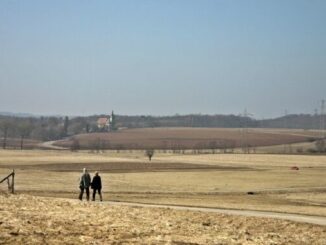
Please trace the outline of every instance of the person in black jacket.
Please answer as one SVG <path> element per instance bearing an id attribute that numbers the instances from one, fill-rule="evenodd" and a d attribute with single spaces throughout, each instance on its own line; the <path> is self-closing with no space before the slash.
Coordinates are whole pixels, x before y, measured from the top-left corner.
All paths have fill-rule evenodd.
<path id="1" fill-rule="evenodd" d="M 101 178 L 98 173 L 97 171 L 96 171 L 91 184 L 91 188 L 93 189 L 93 196 L 92 201 L 95 201 L 95 195 L 97 190 L 98 192 L 98 193 L 100 197 L 100 201 L 102 201 L 102 195 L 101 191 L 102 187 Z"/>

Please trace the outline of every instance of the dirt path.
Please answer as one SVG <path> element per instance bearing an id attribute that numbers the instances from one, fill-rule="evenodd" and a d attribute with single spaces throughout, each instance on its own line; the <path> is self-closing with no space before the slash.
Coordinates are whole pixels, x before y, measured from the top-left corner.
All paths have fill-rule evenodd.
<path id="1" fill-rule="evenodd" d="M 313 216 L 298 214 L 281 213 L 275 212 L 258 211 L 252 210 L 238 210 L 230 209 L 210 208 L 196 207 L 192 207 L 173 205 L 146 204 L 141 203 L 123 202 L 119 202 L 110 201 L 104 202 L 112 205 L 120 205 L 140 207 L 168 208 L 176 210 L 187 210 L 192 211 L 209 212 L 226 214 L 231 215 L 237 215 L 253 217 L 257 217 L 272 218 L 288 220 L 303 223 L 308 223 L 313 224 L 322 225 L 326 226 L 326 217 L 322 216 Z"/>
<path id="2" fill-rule="evenodd" d="M 53 145 L 56 141 L 46 141 L 48 142 L 43 142 L 38 145 L 40 148 L 54 150 L 67 150 L 67 148 Z"/>

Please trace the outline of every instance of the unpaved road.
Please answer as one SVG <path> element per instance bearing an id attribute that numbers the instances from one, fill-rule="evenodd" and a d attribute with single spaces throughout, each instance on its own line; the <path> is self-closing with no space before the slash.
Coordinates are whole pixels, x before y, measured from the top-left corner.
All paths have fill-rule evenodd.
<path id="1" fill-rule="evenodd" d="M 168 208 L 176 210 L 185 210 L 194 211 L 207 212 L 220 213 L 230 215 L 239 215 L 243 216 L 256 217 L 273 218 L 293 221 L 303 223 L 307 223 L 321 225 L 326 226 L 326 217 L 322 216 L 313 216 L 298 214 L 283 213 L 275 212 L 258 211 L 252 210 L 240 210 L 228 209 L 212 208 L 196 207 L 192 207 L 173 205 L 146 204 L 142 203 L 122 202 L 109 201 L 104 203 L 115 205 L 121 205 L 139 207 L 147 207 L 164 208 Z"/>
<path id="2" fill-rule="evenodd" d="M 67 150 L 67 148 L 59 146 L 52 145 L 57 141 L 46 141 L 48 142 L 43 142 L 38 145 L 40 148 L 52 150 Z"/>

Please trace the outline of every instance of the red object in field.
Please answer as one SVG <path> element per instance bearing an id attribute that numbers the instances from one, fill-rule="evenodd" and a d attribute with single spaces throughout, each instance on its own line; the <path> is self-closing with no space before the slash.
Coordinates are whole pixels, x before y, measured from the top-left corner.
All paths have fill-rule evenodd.
<path id="1" fill-rule="evenodd" d="M 295 166 L 291 167 L 291 170 L 299 170 L 299 167 Z"/>

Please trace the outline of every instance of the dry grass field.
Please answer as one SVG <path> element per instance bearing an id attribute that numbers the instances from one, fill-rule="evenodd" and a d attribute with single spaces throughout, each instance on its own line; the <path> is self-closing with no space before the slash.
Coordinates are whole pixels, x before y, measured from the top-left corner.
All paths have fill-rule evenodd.
<path id="1" fill-rule="evenodd" d="M 0 244 L 138 244 L 249 244 L 325 244 L 326 238 L 326 227 L 275 219 L 239 216 L 190 211 L 175 210 L 167 208 L 146 208 L 108 205 L 104 203 L 94 202 L 89 203 L 66 199 L 38 197 L 26 195 L 8 195 L 0 194 L 0 211 L 1 215 L 0 226 Z"/>
<path id="2" fill-rule="evenodd" d="M 142 151 L 109 151 L 98 154 L 87 151 L 71 152 L 67 151 L 25 150 L 0 150 L 0 176 L 4 177 L 14 168 L 16 172 L 15 182 L 16 194 L 8 196 L 5 183 L 0 184 L 0 244 L 154 244 L 325 244 L 326 238 L 325 226 L 315 225 L 268 218 L 250 217 L 163 208 L 115 206 L 110 205 L 105 201 L 122 201 L 190 206 L 251 210 L 259 210 L 326 216 L 326 156 L 259 154 L 208 154 L 200 155 L 156 153 L 150 163 Z M 102 178 L 104 202 L 81 202 L 77 199 L 79 178 L 83 167 L 87 167 L 92 173 L 98 169 Z M 300 170 L 291 170 L 292 166 L 297 166 Z M 247 195 L 249 191 L 255 195 Z"/>
<path id="3" fill-rule="evenodd" d="M 251 147 L 277 145 L 284 144 L 290 144 L 308 141 L 315 137 L 318 137 L 318 132 L 314 131 L 304 130 L 260 129 L 238 129 L 216 128 L 144 128 L 140 129 L 128 129 L 107 133 L 97 133 L 85 134 L 74 136 L 74 139 L 78 139 L 79 143 L 82 148 L 86 148 L 93 147 L 96 142 L 100 141 L 105 144 L 105 147 L 109 147 L 125 149 L 142 149 L 146 148 L 165 149 L 178 149 L 209 148 L 213 147 L 222 148 L 233 148 L 240 147 L 244 145 L 250 145 Z M 72 143 L 72 138 L 64 140 L 58 141 L 54 145 L 69 147 Z"/>
<path id="4" fill-rule="evenodd" d="M 78 193 L 78 181 L 82 167 L 87 167 L 92 173 L 96 170 L 100 171 L 104 187 L 104 200 L 127 201 L 149 203 L 174 204 L 193 206 L 215 207 L 241 209 L 265 210 L 326 216 L 326 156 L 294 155 L 240 154 L 216 154 L 194 155 L 170 154 L 156 153 L 150 163 L 142 151 L 124 152 L 109 152 L 98 154 L 88 152 L 48 151 L 35 150 L 31 151 L 8 151 L 0 150 L 0 176 L 4 176 L 14 167 L 16 171 L 16 185 L 17 193 L 27 193 L 35 195 L 76 198 Z M 292 166 L 297 166 L 300 170 L 291 170 Z M 247 195 L 247 192 L 254 192 L 254 195 Z M 0 186 L 0 188 L 5 189 L 5 185 Z"/>

